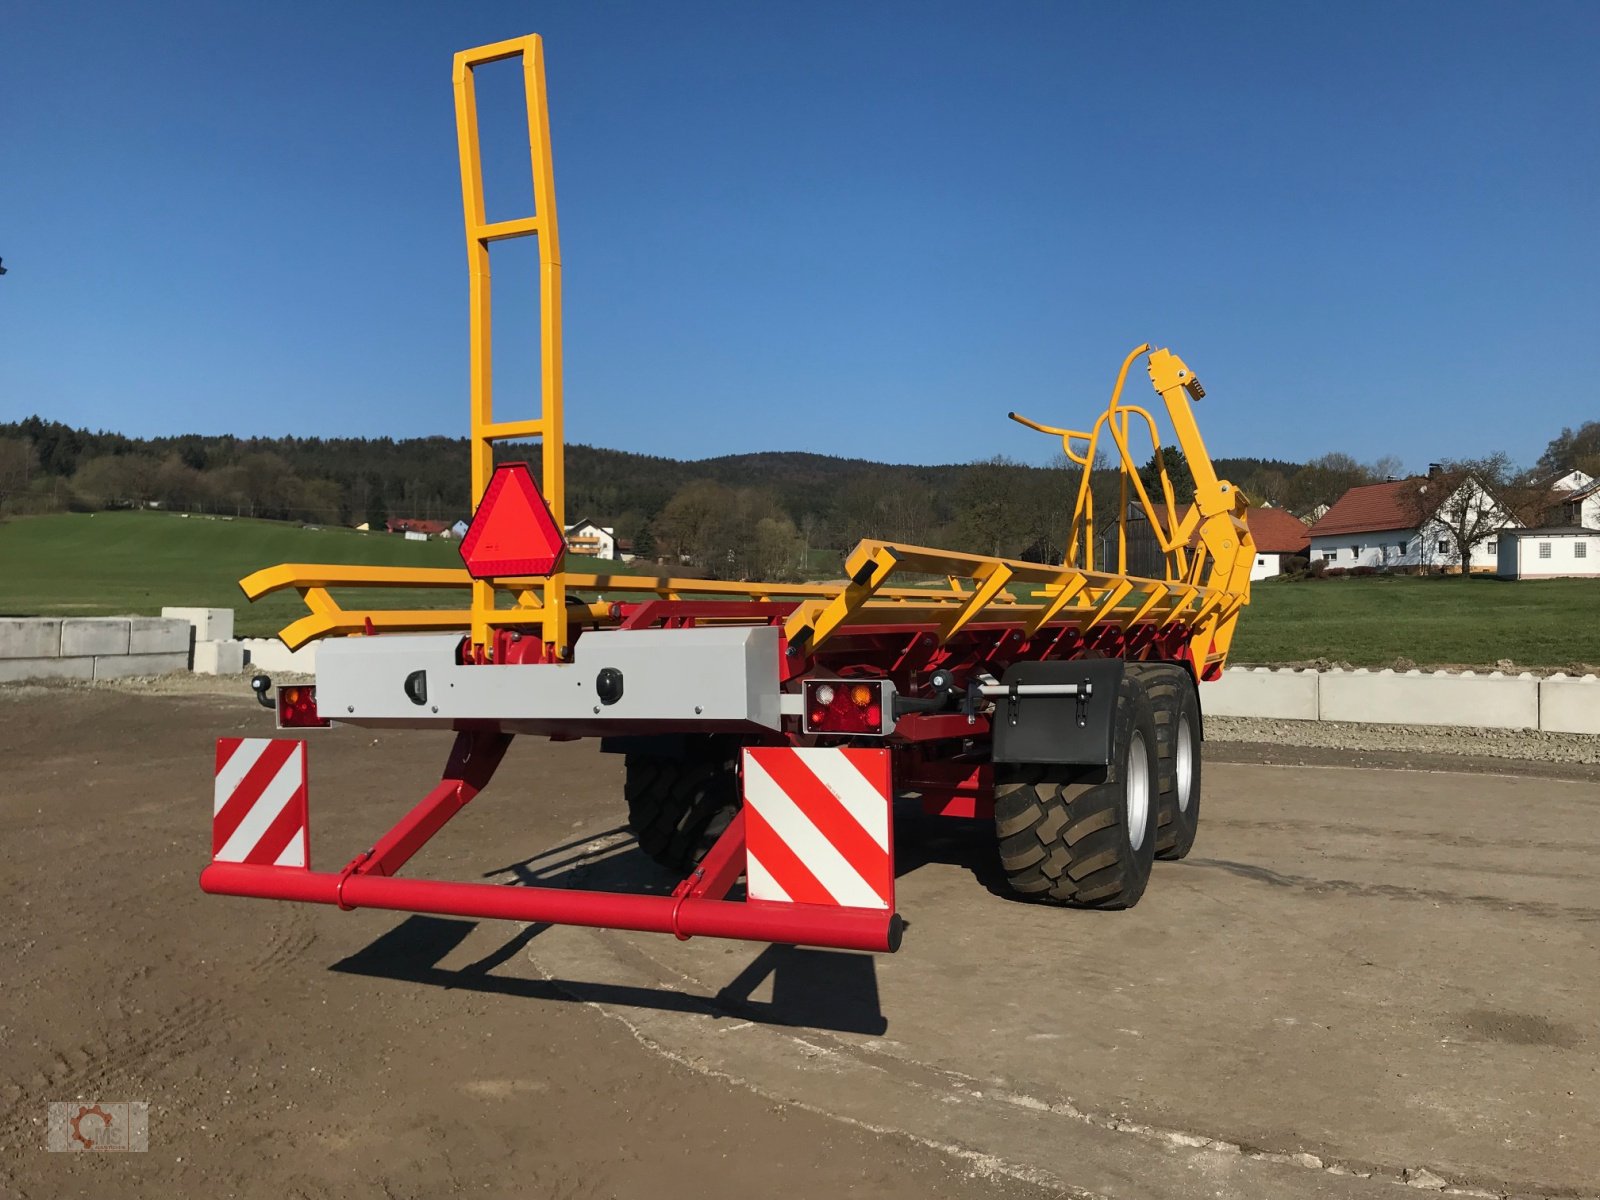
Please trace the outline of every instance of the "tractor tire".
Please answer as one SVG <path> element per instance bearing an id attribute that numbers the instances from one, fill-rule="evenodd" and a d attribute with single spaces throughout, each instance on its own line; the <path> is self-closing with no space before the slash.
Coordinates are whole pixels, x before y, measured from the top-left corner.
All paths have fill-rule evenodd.
<path id="1" fill-rule="evenodd" d="M 1195 842 L 1200 814 L 1202 750 L 1201 716 L 1194 682 L 1186 669 L 1175 664 L 1129 665 L 1142 681 L 1154 709 L 1159 765 L 1159 790 L 1156 857 L 1163 860 L 1180 860 L 1189 854 Z"/>
<path id="2" fill-rule="evenodd" d="M 1106 768 L 1036 764 L 995 764 L 995 818 L 1001 864 L 1011 888 L 1023 897 L 1079 907 L 1117 909 L 1132 907 L 1143 894 L 1150 876 L 1155 846 L 1156 730 L 1151 703 L 1138 677 L 1126 675 L 1116 699 L 1113 760 Z"/>
<path id="3" fill-rule="evenodd" d="M 727 827 L 741 802 L 738 774 L 741 745 L 737 739 L 723 735 L 693 735 L 687 738 L 682 755 L 627 754 L 625 761 L 625 790 L 630 828 L 644 853 L 659 865 L 684 875 L 701 859 Z"/>

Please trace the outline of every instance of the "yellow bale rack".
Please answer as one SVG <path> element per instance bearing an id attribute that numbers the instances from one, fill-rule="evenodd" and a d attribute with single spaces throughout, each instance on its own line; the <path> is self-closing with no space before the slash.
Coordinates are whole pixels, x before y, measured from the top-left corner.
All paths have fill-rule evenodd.
<path id="1" fill-rule="evenodd" d="M 847 556 L 843 584 L 737 583 L 645 575 L 600 575 L 569 572 L 473 580 L 466 570 L 283 564 L 255 572 L 240 582 L 250 600 L 288 588 L 299 592 L 310 612 L 280 631 L 291 650 L 320 637 L 461 629 L 478 651 L 491 656 L 494 630 L 512 628 L 540 635 L 550 659 L 569 655 L 573 628 L 603 628 L 619 622 L 615 601 L 717 599 L 792 606 L 783 625 L 789 646 L 813 651 L 843 630 L 876 625 L 924 624 L 942 643 L 974 624 L 1009 626 L 1030 638 L 1048 626 L 1090 630 L 1151 625 L 1186 636 L 1197 675 L 1212 676 L 1224 662 L 1240 610 L 1247 602 L 1254 549 L 1245 521 L 1246 498 L 1216 475 L 1194 419 L 1191 403 L 1205 394 L 1193 372 L 1172 352 L 1141 345 L 1126 355 L 1103 415 L 1085 432 L 1053 427 L 1010 414 L 1027 427 L 1058 437 L 1081 476 L 1061 566 L 867 540 Z M 474 512 L 489 484 L 497 441 L 538 439 L 541 488 L 558 525 L 564 527 L 560 256 L 541 40 L 533 35 L 460 53 L 453 63 L 457 126 L 470 281 L 470 447 Z M 493 402 L 491 246 L 500 240 L 532 236 L 539 244 L 541 408 L 533 417 L 499 418 Z M 473 72 L 483 64 L 521 59 L 528 121 L 535 214 L 498 223 L 486 220 Z M 1128 372 L 1142 356 L 1195 480 L 1194 504 L 1180 508 L 1163 462 L 1158 424 L 1150 410 L 1121 400 Z M 1098 563 L 1091 472 L 1101 453 L 1120 468 L 1116 561 Z M 346 608 L 334 590 L 457 589 L 467 605 L 451 609 Z M 1132 520 L 1147 522 L 1165 564 L 1160 578 L 1135 576 L 1128 571 L 1128 528 Z M 1141 479 L 1135 442 L 1148 435 L 1161 487 L 1154 496 Z"/>

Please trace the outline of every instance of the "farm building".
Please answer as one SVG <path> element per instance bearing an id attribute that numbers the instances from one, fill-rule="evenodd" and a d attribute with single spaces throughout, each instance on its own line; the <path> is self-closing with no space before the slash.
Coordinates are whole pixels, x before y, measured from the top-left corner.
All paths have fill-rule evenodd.
<path id="1" fill-rule="evenodd" d="M 1307 556 L 1311 535 L 1305 523 L 1286 510 L 1274 507 L 1251 508 L 1246 515 L 1246 521 L 1256 548 L 1255 558 L 1250 577 L 1252 581 L 1274 577 L 1284 572 L 1284 559 L 1295 556 Z"/>
<path id="2" fill-rule="evenodd" d="M 571 552 L 598 558 L 615 560 L 617 556 L 617 542 L 614 527 L 603 527 L 587 519 L 566 526 L 566 544 Z"/>
<path id="3" fill-rule="evenodd" d="M 1455 542 L 1441 512 L 1469 511 L 1477 527 L 1492 526 L 1497 532 L 1474 543 L 1467 566 L 1472 571 L 1497 571 L 1499 533 L 1520 524 L 1478 481 L 1470 477 L 1453 487 L 1441 473 L 1433 472 L 1427 477 L 1352 487 L 1310 529 L 1310 559 L 1345 568 L 1365 566 L 1386 569 L 1459 566 Z"/>
<path id="4" fill-rule="evenodd" d="M 424 540 L 444 533 L 449 524 L 443 521 L 408 518 L 394 518 L 386 522 L 387 531 L 391 533 L 400 533 L 413 540 Z"/>
<path id="5" fill-rule="evenodd" d="M 1582 476 L 1588 482 L 1569 488 L 1560 488 L 1556 505 L 1551 513 L 1566 525 L 1587 528 L 1593 530 L 1600 529 L 1600 481 L 1583 476 L 1581 472 L 1573 472 L 1573 476 Z"/>
<path id="6" fill-rule="evenodd" d="M 1497 575 L 1510 579 L 1600 577 L 1600 528 L 1569 526 L 1525 529 L 1504 531 L 1499 537 Z"/>

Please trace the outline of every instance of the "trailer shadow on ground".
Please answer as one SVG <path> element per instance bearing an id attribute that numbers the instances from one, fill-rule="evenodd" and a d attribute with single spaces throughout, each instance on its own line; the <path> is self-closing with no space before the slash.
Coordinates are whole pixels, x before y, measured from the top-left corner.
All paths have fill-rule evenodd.
<path id="1" fill-rule="evenodd" d="M 492 952 L 462 967 L 449 968 L 438 965 L 480 925 L 474 920 L 411 915 L 355 953 L 328 968 L 340 973 L 530 1000 L 590 1003 L 678 1012 L 771 1025 L 881 1035 L 889 1028 L 881 1007 L 874 956 L 775 944 L 761 949 L 722 987 L 710 995 L 698 995 L 666 987 L 654 988 L 611 984 L 603 981 L 529 977 L 495 971 L 519 956 L 550 925 L 527 925 Z M 757 999 L 755 994 L 770 982 L 770 999 Z"/>
<path id="2" fill-rule="evenodd" d="M 525 926 L 490 953 L 462 967 L 440 966 L 480 924 L 476 921 L 418 915 L 409 917 L 356 953 L 332 965 L 332 971 L 535 1000 L 575 1001 L 689 1013 L 781 1026 L 880 1035 L 889 1027 L 880 1002 L 875 955 L 776 944 L 760 948 L 714 993 L 698 995 L 669 988 L 649 988 L 570 979 L 533 979 L 500 971 L 550 927 L 539 923 Z M 563 844 L 483 872 L 483 878 L 502 880 L 506 885 L 588 889 L 669 895 L 679 879 L 644 855 L 625 826 L 618 826 L 570 839 Z M 896 876 L 902 878 L 934 862 L 962 867 L 993 895 L 1026 904 L 1009 889 L 995 854 L 991 822 L 924 816 L 917 806 L 900 803 L 896 813 Z"/>
<path id="3" fill-rule="evenodd" d="M 888 1028 L 879 997 L 875 955 L 773 944 L 755 951 L 723 986 L 708 996 L 668 988 L 621 986 L 597 981 L 539 978 L 496 972 L 518 957 L 551 926 L 540 923 L 526 925 L 493 951 L 464 966 L 449 968 L 439 965 L 480 925 L 477 921 L 419 915 L 409 917 L 330 969 L 344 973 L 535 1000 L 575 1001 L 690 1013 L 766 1024 L 878 1035 Z M 508 886 L 559 887 L 669 895 L 678 879 L 646 857 L 625 828 L 617 827 L 577 838 L 532 856 L 484 872 L 484 877 L 504 880 Z"/>

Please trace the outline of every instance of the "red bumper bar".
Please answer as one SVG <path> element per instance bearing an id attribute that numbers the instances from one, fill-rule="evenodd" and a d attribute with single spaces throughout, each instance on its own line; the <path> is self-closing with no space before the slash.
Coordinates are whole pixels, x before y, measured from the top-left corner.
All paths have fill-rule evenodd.
<path id="1" fill-rule="evenodd" d="M 343 874 L 215 861 L 200 874 L 201 888 L 208 893 L 331 904 L 347 909 L 376 908 L 436 914 L 671 933 L 681 938 L 707 936 L 851 950 L 892 952 L 900 948 L 902 918 L 886 910 L 750 900 L 730 901 L 689 896 L 648 896 L 581 890 L 417 880 L 357 873 Z"/>

